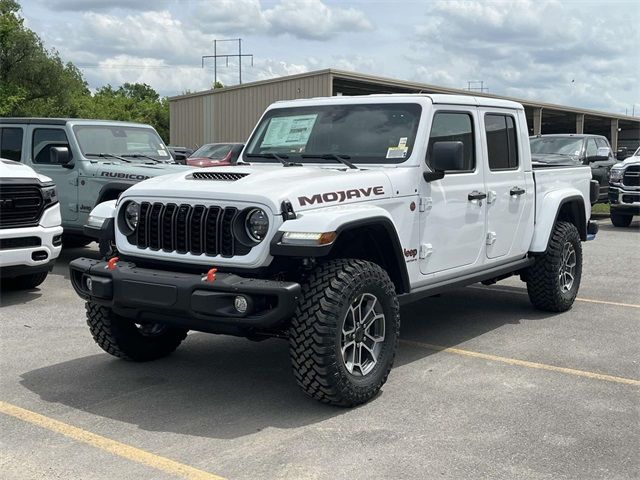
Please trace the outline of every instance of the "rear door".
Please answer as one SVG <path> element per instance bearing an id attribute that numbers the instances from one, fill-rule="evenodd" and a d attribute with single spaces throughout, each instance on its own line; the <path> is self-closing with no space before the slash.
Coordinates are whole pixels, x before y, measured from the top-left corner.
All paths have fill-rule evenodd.
<path id="1" fill-rule="evenodd" d="M 527 219 L 533 204 L 534 189 L 526 177 L 522 146 L 518 140 L 519 122 L 517 112 L 504 109 L 480 108 L 480 115 L 484 124 L 483 158 L 485 162 L 485 179 L 487 190 L 487 219 L 486 252 L 487 258 L 495 261 L 508 259 L 522 254 L 521 249 L 527 230 Z"/>
<path id="2" fill-rule="evenodd" d="M 420 271 L 424 275 L 434 274 L 440 278 L 455 274 L 455 269 L 462 267 L 467 270 L 483 262 L 482 250 L 484 246 L 486 205 L 483 198 L 474 199 L 469 197 L 481 197 L 485 191 L 481 160 L 477 108 L 468 106 L 439 106 L 435 105 L 427 152 L 426 164 L 429 168 L 429 156 L 436 141 L 458 141 L 463 143 L 465 162 L 463 170 L 447 171 L 442 179 L 428 183 L 421 180 L 420 194 L 421 242 L 419 253 Z"/>

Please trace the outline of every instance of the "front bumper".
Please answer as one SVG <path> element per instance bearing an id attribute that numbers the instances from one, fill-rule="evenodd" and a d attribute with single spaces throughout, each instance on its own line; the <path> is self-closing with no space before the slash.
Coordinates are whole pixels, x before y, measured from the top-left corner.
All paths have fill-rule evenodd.
<path id="1" fill-rule="evenodd" d="M 193 330 L 215 333 L 245 334 L 249 331 L 268 331 L 276 329 L 278 325 L 292 316 L 302 289 L 298 283 L 242 277 L 228 273 L 217 273 L 214 282 L 206 281 L 206 274 L 182 273 L 138 267 L 132 262 L 119 261 L 113 270 L 107 269 L 107 262 L 79 257 L 70 263 L 70 275 L 73 286 L 77 293 L 86 300 L 110 307 L 115 313 L 142 323 L 165 323 Z M 239 313 L 234 306 L 234 301 L 237 296 L 244 296 L 248 306 L 246 313 Z M 87 284 L 87 278 L 91 279 L 91 288 Z"/>
<path id="2" fill-rule="evenodd" d="M 45 227 L 40 226 L 4 229 L 0 230 L 0 261 L 1 273 L 3 277 L 13 276 L 51 270 L 54 260 L 59 256 L 61 249 L 61 237 L 63 230 L 61 226 Z"/>
<path id="3" fill-rule="evenodd" d="M 620 187 L 610 186 L 609 195 L 609 201 L 613 210 L 622 211 L 629 214 L 640 215 L 640 190 L 626 190 Z"/>

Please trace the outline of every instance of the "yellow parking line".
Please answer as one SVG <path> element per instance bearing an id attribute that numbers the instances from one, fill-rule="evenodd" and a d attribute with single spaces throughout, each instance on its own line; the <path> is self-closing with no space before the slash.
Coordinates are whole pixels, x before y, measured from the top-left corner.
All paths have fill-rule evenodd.
<path id="1" fill-rule="evenodd" d="M 77 441 L 85 443 L 94 447 L 175 476 L 191 480 L 225 480 L 218 476 L 146 451 L 119 442 L 48 417 L 8 403 L 0 401 L 0 412 L 51 431 L 64 435 Z"/>
<path id="2" fill-rule="evenodd" d="M 512 358 L 493 355 L 451 347 L 447 347 L 409 340 L 402 339 L 400 342 L 408 345 L 425 348 L 430 350 L 441 351 L 471 357 L 500 362 L 506 364 L 557 372 L 599 380 L 636 386 L 640 386 L 640 380 L 626 378 L 586 371 L 527 361 Z"/>
<path id="3" fill-rule="evenodd" d="M 577 296 L 576 301 L 592 303 L 626 307 L 631 308 L 640 308 L 640 305 L 600 300 L 590 299 L 578 297 Z M 508 293 L 518 294 L 525 295 L 527 294 L 526 290 L 517 288 L 510 289 L 491 287 L 470 286 L 469 288 L 481 290 L 487 290 Z"/>

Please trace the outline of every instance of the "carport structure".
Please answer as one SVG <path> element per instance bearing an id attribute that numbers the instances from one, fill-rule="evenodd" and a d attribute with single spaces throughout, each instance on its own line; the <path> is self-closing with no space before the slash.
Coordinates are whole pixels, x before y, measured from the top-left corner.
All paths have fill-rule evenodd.
<path id="1" fill-rule="evenodd" d="M 211 142 L 242 142 L 246 140 L 257 120 L 267 106 L 275 101 L 328 96 L 398 93 L 437 93 L 494 97 L 520 102 L 524 107 L 531 135 L 555 133 L 592 133 L 607 136 L 615 150 L 622 147 L 633 149 L 640 145 L 640 118 L 598 111 L 457 89 L 330 69 L 322 70 L 178 96 L 170 98 L 170 140 L 173 145 L 193 146 Z"/>

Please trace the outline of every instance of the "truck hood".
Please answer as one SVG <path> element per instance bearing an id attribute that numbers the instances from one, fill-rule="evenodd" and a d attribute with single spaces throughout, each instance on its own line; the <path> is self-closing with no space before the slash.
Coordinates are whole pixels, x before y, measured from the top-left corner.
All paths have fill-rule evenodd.
<path id="1" fill-rule="evenodd" d="M 557 154 L 531 154 L 532 162 L 537 163 L 551 165 L 582 165 L 582 164 L 577 156 Z"/>
<path id="2" fill-rule="evenodd" d="M 133 180 L 138 181 L 167 174 L 178 172 L 190 171 L 194 167 L 178 164 L 166 163 L 150 164 L 146 164 L 139 162 L 126 163 L 117 161 L 112 162 L 108 161 L 99 161 L 96 168 L 91 169 L 92 176 L 97 177 L 103 177 L 117 179 Z"/>
<path id="3" fill-rule="evenodd" d="M 629 165 L 636 164 L 640 164 L 640 156 L 630 156 L 632 157 L 628 157 L 622 161 L 615 164 L 614 167 L 616 168 L 625 167 Z"/>
<path id="4" fill-rule="evenodd" d="M 14 178 L 37 179 L 41 182 L 45 183 L 47 182 L 51 182 L 51 178 L 38 174 L 30 167 L 19 162 L 0 158 L 0 178 Z"/>
<path id="5" fill-rule="evenodd" d="M 146 197 L 176 199 L 193 199 L 264 204 L 270 207 L 273 212 L 280 212 L 282 202 L 286 200 L 290 201 L 295 211 L 385 198 L 391 196 L 392 190 L 389 178 L 382 168 L 353 170 L 342 167 L 332 168 L 306 165 L 297 167 L 288 167 L 268 164 L 261 165 L 217 167 L 213 169 L 194 169 L 188 172 L 158 177 L 138 183 L 126 191 L 122 197 Z"/>

